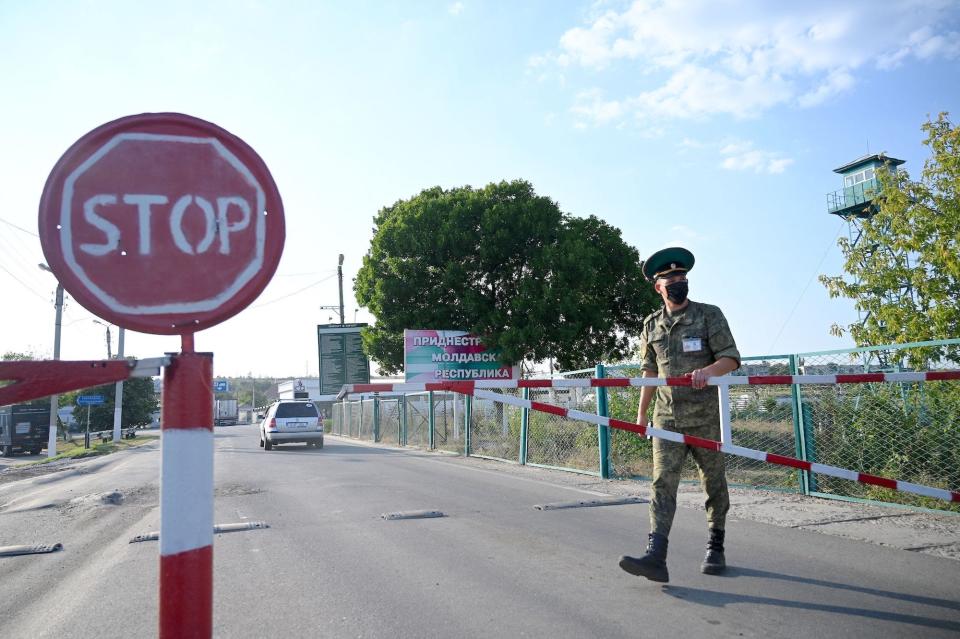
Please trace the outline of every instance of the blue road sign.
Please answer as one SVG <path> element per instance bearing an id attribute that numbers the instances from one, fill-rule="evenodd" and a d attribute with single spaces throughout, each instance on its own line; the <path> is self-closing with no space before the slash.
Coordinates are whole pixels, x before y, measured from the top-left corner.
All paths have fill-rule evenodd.
<path id="1" fill-rule="evenodd" d="M 104 397 L 101 395 L 89 395 L 85 396 L 77 396 L 77 404 L 82 406 L 83 405 L 98 405 L 104 403 Z"/>
<path id="2" fill-rule="evenodd" d="M 229 380 L 214 380 L 214 390 L 217 392 L 229 392 Z"/>

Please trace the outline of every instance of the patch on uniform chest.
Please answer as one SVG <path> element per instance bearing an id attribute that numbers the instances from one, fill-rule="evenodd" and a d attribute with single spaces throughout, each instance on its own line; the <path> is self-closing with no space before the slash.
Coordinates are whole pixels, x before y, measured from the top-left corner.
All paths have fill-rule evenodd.
<path id="1" fill-rule="evenodd" d="M 698 352 L 703 350 L 703 340 L 699 337 L 685 337 L 682 341 L 682 349 L 684 353 L 693 352 Z"/>

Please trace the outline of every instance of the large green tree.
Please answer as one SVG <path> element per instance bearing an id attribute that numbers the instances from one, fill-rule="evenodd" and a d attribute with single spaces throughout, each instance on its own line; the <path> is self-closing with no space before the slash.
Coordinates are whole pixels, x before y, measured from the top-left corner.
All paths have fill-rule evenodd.
<path id="1" fill-rule="evenodd" d="M 960 337 L 960 172 L 960 130 L 953 126 L 947 114 L 943 113 L 923 125 L 930 153 L 918 181 L 912 180 L 906 171 L 883 170 L 879 172 L 881 189 L 875 201 L 876 214 L 862 221 L 862 234 L 856 243 L 844 238 L 838 242 L 845 256 L 844 275 L 820 278 L 832 297 L 842 296 L 852 299 L 865 320 L 847 327 L 858 345 L 900 343 Z M 923 365 L 926 357 L 943 356 L 960 362 L 960 349 L 951 348 L 918 350 L 912 354 L 912 365 Z M 841 335 L 845 328 L 834 325 L 833 332 Z"/>
<path id="2" fill-rule="evenodd" d="M 620 231 L 595 217 L 579 218 L 563 213 L 552 199 L 536 194 L 530 183 L 520 180 L 490 184 L 480 189 L 464 187 L 447 190 L 436 187 L 382 209 L 375 218 L 374 237 L 355 282 L 358 301 L 376 315 L 376 324 L 363 330 L 364 350 L 389 374 L 403 369 L 402 331 L 407 328 L 462 329 L 481 336 L 488 345 L 501 348 L 506 362 L 555 360 L 564 369 L 625 357 L 630 351 L 630 336 L 640 332 L 643 318 L 657 303 L 651 288 L 643 279 L 638 251 L 623 241 Z"/>

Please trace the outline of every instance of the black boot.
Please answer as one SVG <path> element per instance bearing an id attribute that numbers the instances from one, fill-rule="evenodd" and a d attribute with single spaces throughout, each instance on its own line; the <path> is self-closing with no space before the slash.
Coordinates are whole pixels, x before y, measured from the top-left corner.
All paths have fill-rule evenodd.
<path id="1" fill-rule="evenodd" d="M 705 556 L 701 568 L 701 573 L 714 575 L 723 573 L 726 567 L 724 552 L 724 545 L 725 531 L 721 529 L 710 528 L 710 535 Z"/>
<path id="2" fill-rule="evenodd" d="M 669 576 L 666 561 L 668 538 L 658 533 L 650 533 L 645 555 L 639 559 L 627 556 L 620 557 L 619 565 L 623 570 L 633 575 L 645 577 L 652 581 L 665 583 L 669 581 Z"/>

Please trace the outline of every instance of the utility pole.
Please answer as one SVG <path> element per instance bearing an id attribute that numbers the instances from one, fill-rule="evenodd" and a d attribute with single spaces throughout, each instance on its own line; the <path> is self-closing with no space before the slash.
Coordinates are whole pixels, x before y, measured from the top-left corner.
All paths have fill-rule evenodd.
<path id="1" fill-rule="evenodd" d="M 344 259 L 344 255 L 339 253 L 338 269 L 339 291 L 339 308 L 340 322 L 345 324 L 344 304 L 343 289 L 343 281 L 342 266 Z"/>
<path id="2" fill-rule="evenodd" d="M 113 429 L 113 442 L 120 442 L 121 438 L 121 422 L 124 381 L 118 381 L 116 384 Z M 123 359 L 124 351 L 124 345 L 125 329 L 122 327 L 119 328 L 117 359 Z"/>
<path id="3" fill-rule="evenodd" d="M 60 347 L 61 337 L 62 315 L 64 292 L 63 286 L 58 282 L 56 290 L 56 296 L 55 307 L 56 311 L 55 328 L 55 337 L 53 359 L 60 360 Z M 50 423 L 48 437 L 48 457 L 54 457 L 56 453 L 57 430 L 58 420 L 58 394 L 53 394 L 51 398 L 49 421 Z"/>
<path id="4" fill-rule="evenodd" d="M 92 319 L 93 322 L 100 325 L 105 326 L 106 330 L 106 343 L 107 349 L 108 359 L 112 359 L 112 343 L 110 331 L 110 325 L 97 319 Z"/>

